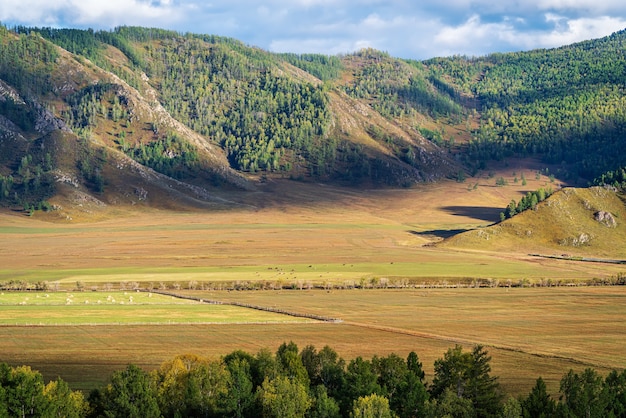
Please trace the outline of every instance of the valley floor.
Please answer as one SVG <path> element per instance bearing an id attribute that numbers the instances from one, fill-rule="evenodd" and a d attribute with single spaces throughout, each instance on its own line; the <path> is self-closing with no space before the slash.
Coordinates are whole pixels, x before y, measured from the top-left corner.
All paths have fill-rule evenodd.
<path id="1" fill-rule="evenodd" d="M 458 231 L 485 226 L 495 222 L 502 207 L 540 184 L 495 186 L 485 177 L 475 189 L 468 184 L 449 182 L 405 190 L 354 190 L 307 184 L 275 182 L 264 186 L 268 191 L 228 196 L 236 208 L 204 212 L 199 210 L 176 212 L 146 208 L 106 208 L 89 222 L 68 221 L 39 213 L 30 218 L 15 212 L 0 213 L 0 283 L 40 282 L 60 291 L 148 288 L 181 291 L 191 287 L 216 292 L 208 297 L 317 313 L 320 309 L 344 320 L 338 324 L 317 323 L 260 325 L 231 324 L 17 327 L 0 326 L 0 338 L 4 341 L 2 362 L 33 365 L 51 379 L 58 374 L 78 387 L 90 389 L 106 379 L 110 372 L 132 362 L 151 369 L 177 354 L 192 352 L 204 355 L 220 355 L 239 348 L 254 351 L 264 347 L 274 350 L 285 340 L 322 347 L 328 343 L 344 357 L 416 351 L 427 368 L 453 344 L 485 344 L 494 358 L 493 369 L 512 393 L 526 393 L 540 374 L 556 393 L 558 381 L 569 368 L 595 367 L 601 371 L 626 366 L 626 359 L 617 355 L 625 333 L 619 330 L 622 287 L 602 287 L 602 303 L 597 296 L 571 293 L 565 288 L 526 289 L 507 286 L 538 284 L 574 284 L 621 274 L 624 266 L 528 256 L 532 249 L 494 253 L 475 248 L 462 250 L 436 247 L 431 245 Z M 432 289 L 436 286 L 458 283 L 504 286 L 496 289 Z M 336 290 L 337 288 L 372 287 L 417 285 L 417 290 Z M 568 318 L 585 300 L 591 302 L 584 317 Z M 276 289 L 260 292 L 227 292 L 236 288 Z M 330 290 L 300 291 L 312 285 Z M 521 310 L 534 306 L 537 310 L 520 315 Z M 543 316 L 552 308 L 556 309 L 552 317 Z M 280 195 L 268 189 L 281 188 Z"/>

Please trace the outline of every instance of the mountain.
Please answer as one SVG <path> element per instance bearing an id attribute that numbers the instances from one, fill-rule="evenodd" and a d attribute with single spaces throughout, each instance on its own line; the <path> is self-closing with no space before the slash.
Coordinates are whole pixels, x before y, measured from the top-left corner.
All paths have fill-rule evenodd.
<path id="1" fill-rule="evenodd" d="M 16 27 L 12 29 L 0 27 L 0 205 L 30 210 L 70 204 L 87 206 L 136 204 L 157 207 L 218 207 L 235 204 L 224 197 L 222 191 L 252 191 L 277 178 L 361 187 L 403 187 L 450 178 L 460 181 L 488 169 L 494 161 L 533 156 L 557 167 L 555 174 L 569 183 L 585 182 L 626 164 L 623 135 L 626 125 L 624 31 L 605 38 L 556 49 L 492 55 L 480 58 L 450 57 L 419 62 L 396 59 L 383 52 L 367 49 L 353 54 L 331 57 L 312 54 L 273 54 L 231 39 L 212 35 L 185 34 L 153 28 L 121 27 L 111 31 Z"/>
<path id="2" fill-rule="evenodd" d="M 472 160 L 483 161 L 490 158 L 502 159 L 512 155 L 525 156 L 540 156 L 547 163 L 563 165 L 561 175 L 572 179 L 578 177 L 591 179 L 624 164 L 626 113 L 625 83 L 626 79 L 626 31 L 621 31 L 605 38 L 587 41 L 554 49 L 492 55 L 476 59 L 458 57 L 430 60 L 425 62 L 442 83 L 477 100 L 480 111 L 480 127 L 474 132 L 468 155 Z"/>

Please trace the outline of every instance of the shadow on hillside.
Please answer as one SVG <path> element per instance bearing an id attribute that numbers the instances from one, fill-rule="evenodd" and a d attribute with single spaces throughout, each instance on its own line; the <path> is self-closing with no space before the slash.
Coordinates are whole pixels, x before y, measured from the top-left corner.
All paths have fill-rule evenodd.
<path id="1" fill-rule="evenodd" d="M 475 219 L 484 221 L 497 222 L 500 218 L 500 213 L 504 210 L 503 208 L 491 207 L 467 206 L 448 206 L 440 208 L 443 210 L 454 215 L 461 216 L 470 217 Z"/>
<path id="2" fill-rule="evenodd" d="M 416 231 L 412 230 L 408 232 L 414 235 L 428 237 L 432 237 L 432 236 L 443 239 L 446 239 L 453 236 L 470 230 L 471 229 L 453 229 L 449 230 L 445 229 L 436 229 L 438 230 Z"/>

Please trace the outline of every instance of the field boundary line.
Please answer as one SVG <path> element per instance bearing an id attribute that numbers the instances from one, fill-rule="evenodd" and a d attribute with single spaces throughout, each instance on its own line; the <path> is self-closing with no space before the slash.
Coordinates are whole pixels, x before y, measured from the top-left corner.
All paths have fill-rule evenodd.
<path id="1" fill-rule="evenodd" d="M 626 264 L 626 260 L 618 259 L 608 259 L 588 257 L 584 257 L 564 255 L 548 255 L 532 253 L 528 256 L 543 258 L 562 260 L 570 261 L 585 262 L 601 263 L 612 264 Z"/>
<path id="2" fill-rule="evenodd" d="M 323 316 L 319 315 L 288 311 L 281 309 L 243 303 L 234 301 L 228 302 L 207 299 L 191 296 L 177 294 L 172 292 L 168 292 L 159 290 L 155 291 L 155 290 L 150 291 L 141 289 L 142 292 L 148 292 L 189 300 L 193 300 L 202 303 L 212 304 L 227 305 L 269 312 L 290 316 L 310 319 L 330 323 L 340 323 L 345 322 L 341 319 Z"/>
<path id="3" fill-rule="evenodd" d="M 189 325 L 283 325 L 290 325 L 313 324 L 316 322 L 301 322 L 294 320 L 286 320 L 284 321 L 247 321 L 225 322 L 199 321 L 198 322 L 186 321 L 156 322 L 104 322 L 82 323 L 53 323 L 47 324 L 43 323 L 5 324 L 0 324 L 0 328 L 22 328 L 71 327 L 104 327 L 109 326 L 113 327 L 134 326 L 166 326 Z M 326 323 L 322 321 L 316 321 L 318 322 Z"/>
<path id="4" fill-rule="evenodd" d="M 362 323 L 354 321 L 344 321 L 344 325 L 348 325 L 377 330 L 394 334 L 408 335 L 427 339 L 443 341 L 471 346 L 480 345 L 498 350 L 516 353 L 525 354 L 529 356 L 548 359 L 557 359 L 573 363 L 578 365 L 596 368 L 602 368 L 611 370 L 617 367 L 580 360 L 575 358 L 527 351 L 517 348 L 489 343 L 482 344 L 478 342 L 466 339 L 451 337 L 429 333 L 398 328 L 388 326 Z"/>

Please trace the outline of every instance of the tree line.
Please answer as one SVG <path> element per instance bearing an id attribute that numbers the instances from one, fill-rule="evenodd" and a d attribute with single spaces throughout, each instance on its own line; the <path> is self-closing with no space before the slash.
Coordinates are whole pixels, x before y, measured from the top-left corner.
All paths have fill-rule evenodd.
<path id="1" fill-rule="evenodd" d="M 615 169 L 606 172 L 594 179 L 593 184 L 599 186 L 611 186 L 620 189 L 626 189 L 626 166 L 622 166 Z"/>
<path id="2" fill-rule="evenodd" d="M 105 387 L 92 390 L 87 397 L 78 391 L 74 391 L 60 378 L 45 385 L 41 374 L 27 366 L 11 367 L 4 363 L 0 364 L 0 417 L 36 416 L 41 417 L 221 417 L 225 416 L 244 417 L 389 417 L 501 417 L 505 418 L 548 417 L 626 417 L 626 372 L 611 371 L 605 378 L 592 369 L 577 372 L 570 370 L 561 379 L 559 400 L 549 395 L 544 381 L 539 377 L 529 393 L 515 398 L 504 394 L 496 377 L 491 374 L 490 357 L 484 347 L 476 346 L 467 352 L 459 345 L 449 349 L 434 364 L 434 374 L 429 384 L 426 380 L 422 365 L 416 353 L 411 351 L 406 358 L 393 354 L 366 359 L 359 357 L 347 362 L 328 346 L 318 350 L 311 344 L 300 350 L 294 342 L 282 344 L 275 353 L 263 348 L 254 355 L 238 349 L 216 360 L 186 353 L 164 362 L 158 369 L 148 372 L 133 364 L 113 373 Z"/>
<path id="3" fill-rule="evenodd" d="M 323 81 L 333 80 L 339 77 L 344 69 L 344 65 L 339 56 L 328 56 L 320 54 L 307 54 L 281 53 L 278 56 L 293 65 L 313 75 Z"/>
<path id="4" fill-rule="evenodd" d="M 529 192 L 517 202 L 513 198 L 504 211 L 500 213 L 500 217 L 501 221 L 511 218 L 517 214 L 518 214 L 529 209 L 535 209 L 538 204 L 546 199 L 553 193 L 551 188 L 545 189 L 540 187 L 538 190 Z"/>

